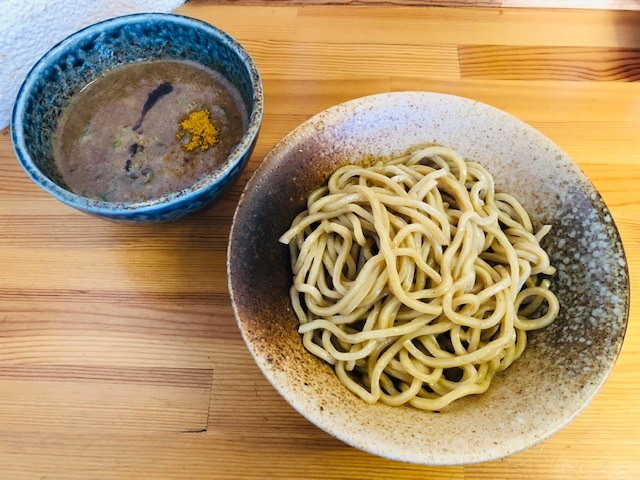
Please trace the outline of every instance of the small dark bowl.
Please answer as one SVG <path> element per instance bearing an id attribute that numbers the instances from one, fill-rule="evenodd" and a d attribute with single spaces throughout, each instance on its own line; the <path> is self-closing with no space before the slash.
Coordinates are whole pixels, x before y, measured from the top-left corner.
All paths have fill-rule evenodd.
<path id="1" fill-rule="evenodd" d="M 421 92 L 396 92 L 357 99 L 324 111 L 294 130 L 268 154 L 248 183 L 237 207 L 230 236 L 228 262 L 229 284 L 236 317 L 245 340 L 258 366 L 284 398 L 309 420 L 350 445 L 392 459 L 431 465 L 467 464 L 500 458 L 529 447 L 557 432 L 586 407 L 607 378 L 622 346 L 629 311 L 629 284 L 626 260 L 619 234 L 604 201 L 578 166 L 548 138 L 516 118 L 485 104 L 455 96 Z M 560 303 L 560 313 L 554 324 L 530 334 L 524 354 L 508 369 L 495 377 L 487 393 L 459 399 L 436 413 L 405 407 L 366 404 L 340 383 L 331 367 L 304 349 L 288 293 L 292 280 L 288 247 L 277 242 L 297 214 L 304 210 L 307 196 L 339 166 L 364 159 L 404 153 L 413 146 L 435 142 L 455 149 L 465 157 L 482 163 L 494 177 L 497 189 L 512 193 L 525 206 L 535 225 L 552 224 L 552 229 L 543 242 L 557 271 L 551 283 Z"/>
<path id="2" fill-rule="evenodd" d="M 108 20 L 88 27 L 72 35 L 55 46 L 40 59 L 27 76 L 18 94 L 12 117 L 12 138 L 17 158 L 29 176 L 42 188 L 64 203 L 84 212 L 113 220 L 129 222 L 158 222 L 175 220 L 210 206 L 238 176 L 247 164 L 257 140 L 263 113 L 263 95 L 260 75 L 252 59 L 240 44 L 224 32 L 204 22 L 172 14 L 136 14 Z M 57 168 L 53 153 L 52 140 L 61 113 L 72 97 L 88 84 L 113 68 L 130 62 L 168 59 L 189 60 L 221 72 L 239 91 L 247 110 L 248 127 L 242 139 L 220 168 L 185 189 L 143 202 L 108 202 L 95 200 L 78 195 L 68 190 Z"/>

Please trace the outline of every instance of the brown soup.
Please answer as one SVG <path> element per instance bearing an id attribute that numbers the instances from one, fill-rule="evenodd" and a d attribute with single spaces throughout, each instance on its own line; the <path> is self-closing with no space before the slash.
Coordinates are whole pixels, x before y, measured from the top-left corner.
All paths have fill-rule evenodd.
<path id="1" fill-rule="evenodd" d="M 247 127 L 247 115 L 240 95 L 236 88 L 220 73 L 186 61 L 154 61 L 135 63 L 116 68 L 90 84 L 74 97 L 62 115 L 54 139 L 54 154 L 61 173 L 68 186 L 74 193 L 99 200 L 132 202 L 148 200 L 188 187 L 220 166 L 240 141 Z"/>

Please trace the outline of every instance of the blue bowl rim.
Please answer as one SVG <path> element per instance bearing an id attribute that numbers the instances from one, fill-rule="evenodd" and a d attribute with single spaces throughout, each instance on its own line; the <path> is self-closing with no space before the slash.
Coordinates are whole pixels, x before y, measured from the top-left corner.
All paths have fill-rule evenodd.
<path id="1" fill-rule="evenodd" d="M 88 26 L 71 34 L 54 46 L 39 59 L 26 76 L 19 90 L 12 113 L 11 132 L 14 150 L 21 165 L 31 179 L 46 191 L 65 204 L 89 213 L 101 216 L 129 216 L 135 213 L 143 214 L 169 207 L 173 204 L 183 204 L 197 198 L 215 183 L 226 185 L 234 171 L 233 166 L 242 162 L 245 154 L 250 152 L 259 132 L 263 114 L 263 91 L 261 78 L 255 62 L 241 44 L 227 33 L 208 23 L 197 19 L 171 13 L 138 13 L 115 17 Z M 36 84 L 40 75 L 50 64 L 85 37 L 125 25 L 142 22 L 169 22 L 198 29 L 212 35 L 234 51 L 247 66 L 253 88 L 253 97 L 250 116 L 247 129 L 240 142 L 233 150 L 218 170 L 210 173 L 185 189 L 141 202 L 113 202 L 96 200 L 76 194 L 61 187 L 44 175 L 32 159 L 25 142 L 23 118 L 30 93 Z"/>

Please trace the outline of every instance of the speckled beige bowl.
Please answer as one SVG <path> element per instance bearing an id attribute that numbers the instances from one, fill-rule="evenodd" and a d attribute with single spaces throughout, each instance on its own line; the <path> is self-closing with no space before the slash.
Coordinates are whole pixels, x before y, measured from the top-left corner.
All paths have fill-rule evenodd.
<path id="1" fill-rule="evenodd" d="M 600 195 L 579 168 L 556 145 L 530 126 L 495 108 L 468 99 L 435 93 L 399 92 L 361 98 L 323 111 L 292 132 L 269 153 L 246 187 L 236 211 L 229 244 L 229 284 L 238 323 L 247 344 L 259 367 L 283 397 L 311 422 L 350 445 L 392 459 L 431 465 L 464 464 L 496 459 L 530 447 L 561 429 L 587 405 L 607 378 L 621 348 L 628 316 L 629 290 L 626 260 L 617 229 Z M 306 196 L 340 165 L 368 156 L 400 153 L 417 144 L 432 142 L 448 146 L 485 165 L 495 178 L 498 189 L 513 193 L 526 207 L 536 223 L 550 223 L 554 227 L 544 242 L 558 271 L 553 284 L 561 305 L 560 316 L 551 327 L 529 334 L 530 343 L 522 357 L 506 371 L 496 377 L 487 393 L 458 400 L 437 414 L 409 408 L 366 404 L 339 383 L 331 367 L 303 349 L 287 293 L 292 279 L 287 248 L 277 241 L 303 207 Z"/>

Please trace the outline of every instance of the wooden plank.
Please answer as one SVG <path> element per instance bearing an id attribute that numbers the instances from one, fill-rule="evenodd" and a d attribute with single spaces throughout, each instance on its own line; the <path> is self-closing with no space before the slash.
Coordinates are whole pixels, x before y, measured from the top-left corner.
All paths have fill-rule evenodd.
<path id="1" fill-rule="evenodd" d="M 269 6 L 262 6 L 258 9 L 247 5 L 223 5 L 213 8 L 205 3 L 190 2 L 178 8 L 175 12 L 205 21 L 223 30 L 236 38 L 244 41 L 249 40 L 263 41 L 267 39 L 279 41 L 285 41 L 292 38 L 297 27 L 297 10 L 293 8 L 283 8 L 279 5 Z M 242 11 L 238 11 L 239 7 Z"/>
<path id="2" fill-rule="evenodd" d="M 516 81 L 501 81 L 464 79 L 445 82 L 427 77 L 411 77 L 398 75 L 391 77 L 391 87 L 392 91 L 409 90 L 433 91 L 469 97 L 506 111 L 528 123 L 548 127 L 542 131 L 554 140 L 553 130 L 557 124 L 578 128 L 582 123 L 593 126 L 593 132 L 599 131 L 598 137 L 606 136 L 611 139 L 616 125 L 629 125 L 622 131 L 623 135 L 633 135 L 634 113 L 640 106 L 640 98 L 637 94 L 638 84 L 631 82 Z M 623 136 L 626 146 L 636 146 L 639 139 L 635 136 L 627 139 Z M 624 162 L 632 157 L 625 156 L 620 162 Z M 610 161 L 616 162 L 619 157 L 613 156 Z M 577 158 L 578 163 L 582 163 L 583 159 Z"/>
<path id="3" fill-rule="evenodd" d="M 323 43 L 279 42 L 275 41 L 257 42 L 249 40 L 244 45 L 253 57 L 260 59 L 259 66 L 261 74 L 268 78 L 281 78 L 285 76 L 290 80 L 315 78 L 320 79 L 352 79 L 358 77 L 367 77 L 386 76 L 390 74 L 389 66 L 395 62 L 405 65 L 404 72 L 408 74 L 440 76 L 458 78 L 460 74 L 457 48 L 452 45 L 389 45 L 379 44 Z M 300 55 L 300 49 L 304 49 L 305 55 Z"/>
<path id="4" fill-rule="evenodd" d="M 83 331 L 71 333 L 63 330 L 57 333 L 44 330 L 31 335 L 14 335 L 0 338 L 0 361 L 3 366 L 40 365 L 49 365 L 53 364 L 83 366 L 92 366 L 172 368 L 211 368 L 212 350 L 216 344 L 210 340 L 182 338 L 178 336 L 168 337 L 111 333 L 98 335 L 97 331 Z"/>
<path id="5" fill-rule="evenodd" d="M 163 369 L 164 382 L 157 381 L 158 370 L 124 368 L 120 369 L 109 368 L 107 375 L 98 367 L 89 368 L 65 367 L 42 367 L 33 376 L 24 371 L 34 371 L 35 367 L 28 368 L 4 369 L 4 375 L 0 374 L 0 436 L 11 435 L 20 432 L 61 431 L 71 432 L 100 431 L 106 435 L 118 432 L 190 432 L 206 430 L 207 424 L 211 370 L 202 370 L 197 385 L 189 385 L 177 378 L 168 381 L 169 376 L 183 376 L 184 370 Z M 84 375 L 78 380 L 74 379 L 80 370 Z"/>
<path id="6" fill-rule="evenodd" d="M 261 480 L 267 478 L 302 478 L 312 480 L 356 480 L 364 478 L 375 480 L 386 480 L 391 477 L 415 480 L 461 480 L 465 478 L 463 468 L 432 467 L 428 468 L 381 459 L 350 448 L 326 434 L 318 430 L 315 436 L 306 438 L 281 436 L 275 438 L 252 434 L 218 434 L 200 433 L 169 435 L 140 434 L 143 443 L 134 436 L 120 435 L 103 436 L 94 434 L 72 435 L 64 432 L 55 436 L 32 432 L 10 436 L 0 436 L 0 451 L 4 452 L 2 471 L 8 478 L 37 479 L 44 477 L 49 479 L 124 478 L 139 478 L 184 479 L 205 478 Z"/>
<path id="7" fill-rule="evenodd" d="M 640 10 L 640 4 L 635 0 L 502 0 L 502 7 L 537 8 L 564 8 L 587 9 L 606 9 L 629 10 Z"/>
<path id="8" fill-rule="evenodd" d="M 554 80 L 585 81 L 640 81 L 640 49 L 591 48 L 587 47 L 530 47 L 493 45 L 489 46 L 469 45 L 458 46 L 461 77 L 466 78 L 504 80 Z"/>
<path id="9" fill-rule="evenodd" d="M 576 46 L 632 48 L 637 44 L 638 34 L 637 26 L 640 21 L 640 12 L 628 12 L 581 10 L 572 11 L 570 22 L 556 11 L 549 9 L 524 10 L 520 9 L 464 8 L 466 9 L 401 7 L 388 11 L 375 7 L 366 6 L 344 9 L 340 15 L 336 15 L 336 10 L 342 7 L 304 8 L 300 9 L 300 39 L 306 41 L 325 42 L 378 43 L 381 38 L 394 38 L 394 42 L 413 45 L 438 44 L 556 46 Z M 363 23 L 373 21 L 370 28 L 363 28 Z"/>
<path id="10" fill-rule="evenodd" d="M 222 4 L 249 5 L 271 5 L 275 4 L 292 5 L 312 4 L 317 5 L 362 5 L 395 6 L 401 5 L 408 6 L 436 6 L 459 7 L 486 7 L 551 8 L 596 9 L 621 10 L 640 10 L 640 6 L 636 0 L 189 0 L 190 3 Z"/>

